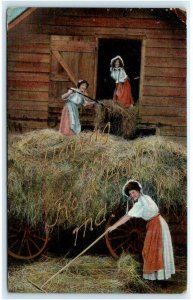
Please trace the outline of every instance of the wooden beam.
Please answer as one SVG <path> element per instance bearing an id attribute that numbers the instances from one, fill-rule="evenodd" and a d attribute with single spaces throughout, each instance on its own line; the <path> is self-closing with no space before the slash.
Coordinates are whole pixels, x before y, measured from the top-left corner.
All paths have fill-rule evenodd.
<path id="1" fill-rule="evenodd" d="M 74 74 L 73 73 L 70 69 L 69 66 L 68 66 L 59 52 L 60 51 L 52 51 L 52 52 L 57 60 L 67 73 L 70 79 L 75 85 L 75 86 L 77 85 L 77 81 Z"/>
<path id="2" fill-rule="evenodd" d="M 38 8 L 30 8 L 28 9 L 23 13 L 11 22 L 10 23 L 8 26 L 8 31 L 10 31 L 12 29 L 24 20 L 36 10 Z"/>
<path id="3" fill-rule="evenodd" d="M 95 50 L 96 46 L 96 42 L 76 41 L 72 40 L 69 44 L 68 41 L 64 41 L 61 39 L 59 40 L 52 40 L 51 49 L 52 47 L 53 51 L 57 51 L 76 52 L 89 52 L 93 53 Z"/>

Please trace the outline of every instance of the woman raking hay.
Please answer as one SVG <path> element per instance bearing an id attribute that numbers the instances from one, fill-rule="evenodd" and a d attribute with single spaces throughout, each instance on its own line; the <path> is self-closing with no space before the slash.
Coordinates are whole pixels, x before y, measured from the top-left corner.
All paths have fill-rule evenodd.
<path id="1" fill-rule="evenodd" d="M 133 206 L 126 214 L 126 215 L 113 225 L 109 228 L 109 232 L 115 229 L 119 226 L 123 224 L 133 217 L 138 218 L 142 218 L 147 221 L 146 229 L 147 230 L 142 253 L 144 263 L 143 268 L 143 278 L 149 280 L 166 280 L 171 277 L 172 274 L 175 274 L 175 268 L 174 261 L 173 250 L 170 232 L 167 224 L 163 217 L 160 215 L 158 207 L 151 197 L 143 194 L 142 187 L 138 181 L 132 180 L 127 181 L 122 190 L 123 195 L 127 197 L 131 197 L 133 201 Z"/>

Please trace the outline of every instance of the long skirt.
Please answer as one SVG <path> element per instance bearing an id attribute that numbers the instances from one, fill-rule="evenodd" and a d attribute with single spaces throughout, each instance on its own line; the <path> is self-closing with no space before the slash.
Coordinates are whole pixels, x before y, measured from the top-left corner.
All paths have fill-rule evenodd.
<path id="1" fill-rule="evenodd" d="M 125 80 L 124 83 L 117 83 L 116 86 L 113 97 L 113 101 L 116 102 L 125 108 L 130 107 L 130 105 L 134 103 L 131 91 L 131 87 L 129 81 L 127 80 Z"/>
<path id="2" fill-rule="evenodd" d="M 75 133 L 71 130 L 70 125 L 70 119 L 67 105 L 64 105 L 61 116 L 60 124 L 59 128 L 59 132 L 63 134 L 64 135 L 68 136 L 75 135 Z"/>
<path id="3" fill-rule="evenodd" d="M 175 269 L 172 244 L 171 237 L 168 225 L 164 219 L 160 215 L 157 216 L 147 223 L 147 232 L 144 244 L 143 253 L 142 251 L 144 261 L 143 276 L 144 279 L 155 280 L 164 280 L 170 278 L 172 274 L 175 274 Z"/>

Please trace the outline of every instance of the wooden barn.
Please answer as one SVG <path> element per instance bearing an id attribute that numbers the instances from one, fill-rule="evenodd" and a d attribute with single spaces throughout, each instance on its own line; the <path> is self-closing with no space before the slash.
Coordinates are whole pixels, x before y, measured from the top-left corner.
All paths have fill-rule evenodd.
<path id="1" fill-rule="evenodd" d="M 78 79 L 85 79 L 90 83 L 88 91 L 90 96 L 97 99 L 112 99 L 114 83 L 110 77 L 109 67 L 111 58 L 120 54 L 124 60 L 126 71 L 130 78 L 132 92 L 135 103 L 139 105 L 140 118 L 139 129 L 144 130 L 151 130 L 155 134 L 165 136 L 186 144 L 187 123 L 186 118 L 186 19 L 185 12 L 178 9 L 140 9 L 118 8 L 28 8 L 8 24 L 7 41 L 7 87 L 8 109 L 8 126 L 10 131 L 24 132 L 28 130 L 47 128 L 58 128 L 62 106 L 61 94 L 66 92 L 67 88 L 75 85 Z M 88 108 L 81 111 L 81 122 L 83 126 L 89 128 L 93 127 L 94 109 Z"/>

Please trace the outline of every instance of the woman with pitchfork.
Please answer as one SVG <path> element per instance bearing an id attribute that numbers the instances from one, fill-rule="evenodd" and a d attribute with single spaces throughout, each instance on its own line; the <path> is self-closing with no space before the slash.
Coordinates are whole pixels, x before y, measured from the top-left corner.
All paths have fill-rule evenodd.
<path id="1" fill-rule="evenodd" d="M 62 95 L 62 98 L 65 102 L 64 106 L 62 111 L 60 124 L 59 128 L 59 132 L 63 134 L 64 135 L 69 136 L 77 134 L 81 132 L 81 126 L 79 118 L 79 107 L 84 106 L 92 105 L 95 103 L 92 101 L 86 100 L 85 96 L 83 95 L 87 96 L 87 89 L 89 85 L 87 81 L 85 80 L 79 80 L 77 86 L 77 88 L 70 88 L 66 93 Z"/>

